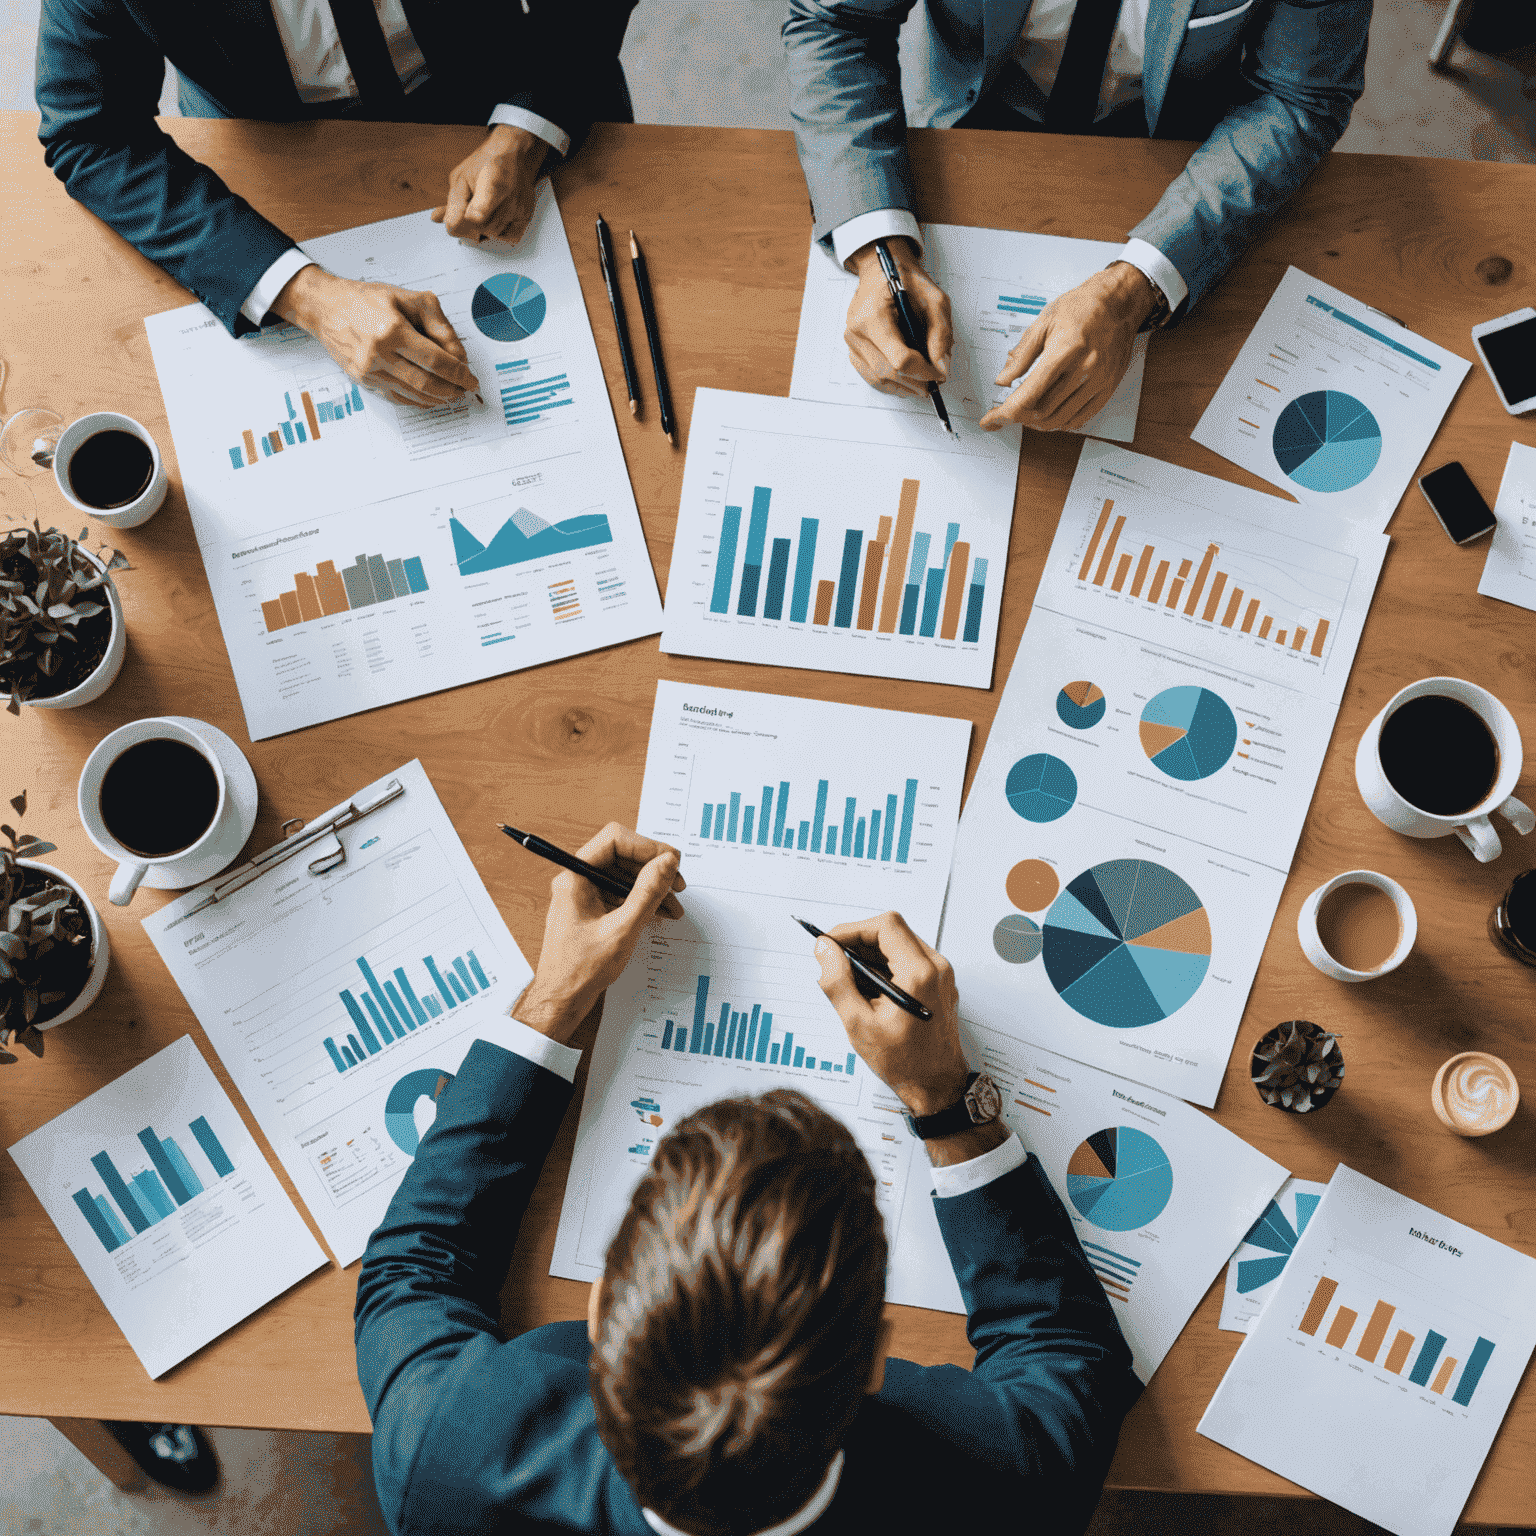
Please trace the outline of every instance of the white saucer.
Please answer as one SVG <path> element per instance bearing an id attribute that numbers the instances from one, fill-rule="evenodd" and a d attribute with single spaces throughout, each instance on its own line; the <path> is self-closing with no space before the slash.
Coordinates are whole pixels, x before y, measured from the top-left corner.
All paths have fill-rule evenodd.
<path id="1" fill-rule="evenodd" d="M 150 865 L 140 884 L 148 888 L 178 890 L 197 885 L 216 876 L 234 862 L 252 833 L 257 818 L 258 786 L 254 772 L 234 739 L 206 722 L 187 717 L 165 716 L 202 736 L 216 752 L 226 781 L 226 805 L 212 841 L 191 856 Z"/>

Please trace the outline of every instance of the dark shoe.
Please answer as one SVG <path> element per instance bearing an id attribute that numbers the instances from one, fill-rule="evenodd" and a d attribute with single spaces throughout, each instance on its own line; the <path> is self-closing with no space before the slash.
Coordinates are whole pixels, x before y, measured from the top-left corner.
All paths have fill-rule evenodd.
<path id="1" fill-rule="evenodd" d="M 187 1494 L 202 1494 L 213 1488 L 219 1477 L 219 1468 L 215 1452 L 202 1430 L 194 1426 L 123 1421 L 103 1421 L 105 1426 L 131 1456 L 149 1478 L 165 1486 Z"/>

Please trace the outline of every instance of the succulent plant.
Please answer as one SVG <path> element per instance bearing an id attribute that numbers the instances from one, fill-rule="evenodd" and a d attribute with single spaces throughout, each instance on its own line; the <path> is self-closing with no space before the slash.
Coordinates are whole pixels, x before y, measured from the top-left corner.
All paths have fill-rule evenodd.
<path id="1" fill-rule="evenodd" d="M 1290 1021 L 1274 1027 L 1257 1042 L 1252 1057 L 1251 1078 L 1267 1105 L 1300 1113 L 1323 1107 L 1343 1081 L 1345 1065 L 1337 1036 L 1308 1021 Z"/>

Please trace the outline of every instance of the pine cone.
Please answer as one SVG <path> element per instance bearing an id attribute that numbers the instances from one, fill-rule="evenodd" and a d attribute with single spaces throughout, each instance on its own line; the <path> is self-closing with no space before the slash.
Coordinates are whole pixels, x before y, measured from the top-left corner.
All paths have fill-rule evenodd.
<path id="1" fill-rule="evenodd" d="M 1345 1066 L 1337 1036 L 1308 1021 L 1289 1021 L 1267 1032 L 1254 1047 L 1250 1076 L 1266 1104 L 1298 1113 L 1325 1106 L 1342 1082 Z"/>

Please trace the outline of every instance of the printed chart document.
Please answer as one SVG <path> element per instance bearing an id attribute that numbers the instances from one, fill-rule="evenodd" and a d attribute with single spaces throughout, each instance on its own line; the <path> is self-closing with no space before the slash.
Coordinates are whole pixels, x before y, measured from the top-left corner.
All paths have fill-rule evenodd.
<path id="1" fill-rule="evenodd" d="M 1117 243 L 940 224 L 923 224 L 924 267 L 950 297 L 955 340 L 949 381 L 942 388 L 951 419 L 977 420 L 994 405 L 1005 402 L 1018 385 L 998 387 L 994 382 L 1013 348 L 1048 303 L 1115 260 L 1123 248 Z M 813 239 L 810 248 L 790 392 L 793 397 L 933 416 L 930 401 L 885 395 L 869 386 L 851 365 L 844 337 L 848 307 L 857 288 L 857 278 L 834 263 Z M 1114 395 L 1079 432 L 1129 443 L 1134 437 L 1148 337 L 1135 338 L 1130 365 Z"/>
<path id="2" fill-rule="evenodd" d="M 1084 445 L 1011 673 L 966 804 L 944 926 L 943 949 L 955 965 L 969 1018 L 1203 1105 L 1214 1105 L 1228 1056 L 1305 818 L 1388 541 L 1384 535 L 1093 440 Z"/>
<path id="3" fill-rule="evenodd" d="M 151 1378 L 158 1377 L 328 1262 L 190 1036 L 184 1036 L 10 1147 L 10 1153 Z"/>
<path id="4" fill-rule="evenodd" d="M 1227 1265 L 1220 1329 L 1247 1334 L 1274 1291 L 1290 1256 L 1327 1189 L 1327 1184 L 1290 1178 L 1238 1246 Z"/>
<path id="5" fill-rule="evenodd" d="M 308 850 L 198 912 L 207 887 L 192 890 L 143 922 L 148 933 L 313 1215 L 334 1256 L 343 1267 L 360 1256 L 435 1114 L 435 1102 L 477 1037 L 506 1045 L 512 1032 L 505 1012 L 532 975 L 421 767 L 415 760 L 358 792 L 352 802 L 362 807 L 396 781 L 404 795 L 336 833 L 347 857 L 326 873 L 310 873 Z"/>
<path id="6" fill-rule="evenodd" d="M 1400 1536 L 1450 1536 L 1536 1343 L 1536 1261 L 1340 1165 L 1270 1300 L 1236 1355 L 1198 1427 L 1201 1434 Z"/>
<path id="7" fill-rule="evenodd" d="M 852 1052 L 840 1020 L 818 987 L 812 939 L 791 920 L 795 913 L 824 928 L 895 907 L 929 943 L 936 934 L 952 852 L 970 730 L 969 722 L 662 681 L 658 686 L 637 827 L 683 851 L 685 917 L 653 923 L 609 995 L 597 1036 L 550 1273 L 588 1281 L 599 1277 L 607 1245 L 659 1137 L 684 1114 L 722 1097 L 792 1085 L 847 1123 L 873 1165 L 892 1249 L 889 1294 L 895 1302 L 959 1311 L 961 1299 L 933 1216 L 927 1156 L 901 1120 L 899 1101 Z"/>
<path id="8" fill-rule="evenodd" d="M 1536 609 L 1536 448 L 1512 441 L 1494 510 L 1497 521 L 1477 592 L 1528 609 Z"/>
<path id="9" fill-rule="evenodd" d="M 855 674 L 990 687 L 1018 468 L 1019 429 L 946 435 L 936 417 L 701 389 L 696 396 L 667 592 L 662 651 Z"/>
<path id="10" fill-rule="evenodd" d="M 1194 430 L 1193 439 L 1312 506 L 1381 532 L 1388 523 L 1471 364 L 1337 289 L 1290 267 Z"/>
<path id="11" fill-rule="evenodd" d="M 554 194 L 544 180 L 528 232 L 515 248 L 457 242 L 422 212 L 307 241 L 304 249 L 331 272 L 434 292 L 466 349 L 483 397 L 432 409 L 401 405 L 354 385 L 315 339 L 287 324 L 235 341 L 202 304 L 146 319 L 186 495 L 253 740 L 657 632 L 661 609 L 595 345 Z"/>

